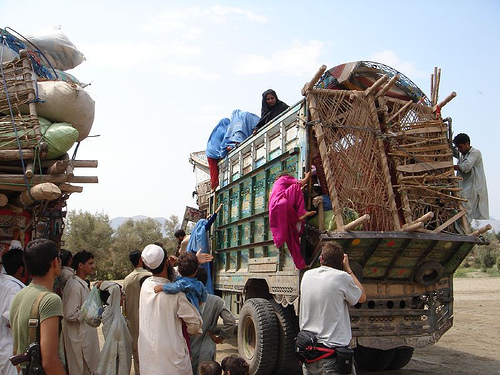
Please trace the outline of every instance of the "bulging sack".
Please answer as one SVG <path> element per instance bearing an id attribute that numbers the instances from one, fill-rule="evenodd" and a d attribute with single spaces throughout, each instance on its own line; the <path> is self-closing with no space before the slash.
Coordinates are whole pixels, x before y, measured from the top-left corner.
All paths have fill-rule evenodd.
<path id="1" fill-rule="evenodd" d="M 36 103 L 36 107 L 37 115 L 45 118 L 54 123 L 67 122 L 78 131 L 78 141 L 85 139 L 90 133 L 94 119 L 95 109 L 95 102 L 85 90 L 76 84 L 62 81 L 43 81 L 38 83 L 38 96 L 43 102 Z M 24 106 L 20 109 L 22 114 L 29 114 L 29 110 L 28 106 Z"/>
<path id="2" fill-rule="evenodd" d="M 57 28 L 54 28 L 31 35 L 26 35 L 26 38 L 43 52 L 48 61 L 52 67 L 63 71 L 75 68 L 85 60 L 84 56 L 61 30 Z"/>
<path id="3" fill-rule="evenodd" d="M 104 310 L 100 295 L 99 289 L 95 285 L 91 291 L 87 298 L 82 305 L 81 311 L 83 320 L 89 325 L 93 327 L 98 327 L 101 323 L 102 318 L 102 314 Z"/>

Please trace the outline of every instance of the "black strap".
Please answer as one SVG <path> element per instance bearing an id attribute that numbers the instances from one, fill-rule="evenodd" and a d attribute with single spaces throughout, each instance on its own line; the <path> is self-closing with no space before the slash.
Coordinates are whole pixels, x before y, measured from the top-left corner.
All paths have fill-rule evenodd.
<path id="1" fill-rule="evenodd" d="M 39 342 L 40 338 L 40 325 L 39 308 L 42 298 L 46 296 L 50 292 L 46 291 L 47 292 L 42 292 L 38 295 L 33 304 L 30 313 L 30 317 L 28 321 L 29 333 L 29 344 L 36 342 Z"/>

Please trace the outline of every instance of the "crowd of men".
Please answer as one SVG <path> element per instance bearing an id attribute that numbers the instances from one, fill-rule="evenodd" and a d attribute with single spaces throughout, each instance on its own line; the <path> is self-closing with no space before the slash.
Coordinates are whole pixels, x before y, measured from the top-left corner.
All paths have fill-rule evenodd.
<path id="1" fill-rule="evenodd" d="M 1 316 L 0 335 L 0 375 L 27 374 L 26 362 L 21 361 L 17 367 L 8 360 L 11 356 L 24 354 L 31 343 L 38 342 L 42 366 L 46 374 L 67 374 L 74 375 L 101 374 L 129 374 L 133 363 L 135 374 L 198 374 L 201 367 L 205 373 L 212 368 L 223 370 L 217 363 L 207 364 L 215 360 L 216 344 L 232 336 L 236 323 L 233 314 L 228 310 L 220 297 L 211 295 L 197 307 L 190 303 L 185 293 L 168 294 L 163 292 L 156 293 L 153 286 L 174 283 L 178 277 L 175 256 L 169 256 L 160 243 L 148 245 L 143 251 L 132 251 L 129 256 L 134 269 L 125 279 L 122 286 L 112 281 L 97 282 L 94 287 L 98 288 L 104 308 L 102 315 L 102 329 L 105 341 L 101 351 L 97 329 L 85 319 L 82 307 L 92 291 L 89 277 L 95 273 L 96 260 L 90 251 L 81 251 L 74 254 L 66 250 L 59 251 L 55 243 L 46 239 L 35 239 L 24 248 L 9 249 L 2 257 L 2 271 L 0 275 L 0 309 Z M 192 254 L 190 258 L 197 270 L 199 262 L 206 262 L 212 259 L 205 254 Z M 206 283 L 207 273 L 200 266 L 198 282 Z M 28 286 L 22 281 L 28 274 L 31 278 Z M 190 336 L 186 339 L 184 328 Z"/>

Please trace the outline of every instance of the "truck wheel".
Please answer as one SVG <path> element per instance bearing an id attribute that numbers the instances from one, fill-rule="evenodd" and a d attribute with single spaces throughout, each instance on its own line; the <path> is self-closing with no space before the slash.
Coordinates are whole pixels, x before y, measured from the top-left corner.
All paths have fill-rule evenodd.
<path id="1" fill-rule="evenodd" d="M 238 345 L 239 355 L 247 361 L 251 375 L 270 375 L 276 363 L 278 347 L 276 343 L 278 339 L 278 327 L 276 315 L 271 304 L 268 300 L 260 298 L 254 298 L 246 301 L 243 306 L 240 312 L 238 331 Z"/>
<path id="2" fill-rule="evenodd" d="M 390 370 L 396 370 L 400 369 L 404 367 L 408 364 L 412 357 L 414 350 L 414 348 L 410 347 L 400 347 L 396 349 L 395 357 L 387 369 Z"/>
<path id="3" fill-rule="evenodd" d="M 278 350 L 276 364 L 272 373 L 280 375 L 301 374 L 301 367 L 296 358 L 295 351 L 295 339 L 299 330 L 298 319 L 292 306 L 283 307 L 282 305 L 271 299 L 271 304 L 276 314 L 279 339 L 278 346 Z"/>
<path id="4" fill-rule="evenodd" d="M 392 363 L 394 359 L 395 355 L 396 349 L 385 350 L 381 350 L 362 346 L 358 345 L 354 350 L 354 357 L 357 364 L 360 368 L 365 370 L 372 371 L 381 371 L 387 369 Z"/>

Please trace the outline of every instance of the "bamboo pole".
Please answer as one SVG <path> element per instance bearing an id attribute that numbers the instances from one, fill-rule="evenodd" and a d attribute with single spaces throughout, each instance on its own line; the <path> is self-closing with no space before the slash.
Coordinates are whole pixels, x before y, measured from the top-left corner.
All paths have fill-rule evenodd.
<path id="1" fill-rule="evenodd" d="M 344 95 L 345 96 L 350 95 L 348 96 L 354 95 L 358 95 L 362 93 L 358 91 L 348 90 L 339 90 L 335 89 L 335 90 L 330 89 L 326 89 L 313 87 L 307 91 L 314 93 L 315 94 L 320 94 L 326 96 L 332 96 L 336 97 Z"/>
<path id="2" fill-rule="evenodd" d="M 72 176 L 74 177 L 63 175 L 39 175 L 35 174 L 29 181 L 30 185 L 35 185 L 39 183 L 46 182 L 58 183 L 62 182 L 85 183 L 98 183 L 98 176 Z M 25 184 L 24 176 L 20 175 L 10 174 L 0 174 L 0 184 L 10 183 L 17 184 Z"/>
<path id="3" fill-rule="evenodd" d="M 68 164 L 66 168 L 66 175 L 72 177 L 74 176 L 74 171 L 73 164 L 72 166 L 70 159 L 69 161 L 69 156 L 66 152 L 66 154 L 64 154 L 62 158 L 64 162 L 65 161 L 68 161 Z"/>
<path id="4" fill-rule="evenodd" d="M 384 96 L 389 90 L 396 82 L 399 78 L 399 75 L 396 75 L 392 77 L 387 83 L 375 96 L 375 98 L 377 98 L 381 96 Z"/>
<path id="5" fill-rule="evenodd" d="M 390 172 L 385 152 L 385 148 L 383 140 L 379 137 L 377 137 L 376 141 L 378 145 L 379 153 L 379 158 L 383 175 L 384 182 L 386 187 L 386 191 L 388 203 L 392 214 L 393 219 L 393 223 L 395 230 L 400 231 L 401 229 L 401 225 L 399 219 L 397 206 L 395 200 L 395 196 L 392 184 Z M 377 125 L 379 131 L 381 125 L 378 119 L 375 102 L 373 95 L 367 95 L 367 99 L 370 107 L 370 114 L 371 120 L 374 126 Z M 385 75 L 375 83 L 380 86 L 383 82 L 383 78 L 388 76 Z M 373 92 L 373 90 L 369 91 L 365 89 L 365 95 L 368 91 L 368 93 Z"/>
<path id="6" fill-rule="evenodd" d="M 487 224 L 487 225 L 475 231 L 470 234 L 472 236 L 478 236 L 483 233 L 492 229 L 492 226 L 489 224 Z"/>
<path id="7" fill-rule="evenodd" d="M 19 150 L 0 150 L 0 161 L 10 161 L 19 160 L 21 159 Z M 24 159 L 34 159 L 36 155 L 35 151 L 31 149 L 22 149 L 23 160 Z M 46 150 L 40 150 L 40 157 L 43 158 L 45 157 L 48 151 L 48 147 Z M 41 145 L 44 144 L 46 145 L 46 143 L 42 142 Z"/>
<path id="8" fill-rule="evenodd" d="M 436 103 L 434 95 L 434 74 L 431 74 L 431 87 L 430 91 L 431 95 L 431 104 L 433 107 Z"/>
<path id="9" fill-rule="evenodd" d="M 315 135 L 318 142 L 318 146 L 320 153 L 330 196 L 332 203 L 332 208 L 335 218 L 337 230 L 341 230 L 344 226 L 343 218 L 337 191 L 334 182 L 334 169 L 328 157 L 328 149 L 324 137 L 323 125 L 319 122 L 314 125 Z M 308 95 L 307 96 L 309 104 L 309 109 L 313 120 L 319 120 L 319 117 L 317 113 L 314 95 Z"/>
<path id="10" fill-rule="evenodd" d="M 412 224 L 406 224 L 406 226 L 403 226 L 403 231 L 412 232 L 414 232 L 424 229 L 424 223 L 422 222 L 416 222 Z"/>
<path id="11" fill-rule="evenodd" d="M 440 77 L 441 79 L 441 69 L 436 67 L 436 81 L 434 86 L 435 92 L 435 102 L 437 103 L 439 99 Z"/>
<path id="12" fill-rule="evenodd" d="M 19 51 L 20 58 L 22 59 L 23 74 L 23 78 L 26 84 L 26 87 L 29 88 L 28 95 L 28 106 L 31 119 L 37 123 L 34 127 L 34 130 L 37 142 L 41 140 L 42 135 L 41 134 L 40 127 L 36 110 L 36 106 L 35 99 L 36 101 L 35 89 L 33 84 L 33 80 L 32 76 L 33 72 L 30 61 L 28 52 L 23 49 Z"/>
<path id="13" fill-rule="evenodd" d="M 98 166 L 98 161 L 96 160 L 72 160 L 71 163 L 72 164 L 74 168 L 97 168 Z"/>
<path id="14" fill-rule="evenodd" d="M 466 211 L 465 210 L 461 210 L 461 211 L 452 217 L 432 231 L 432 233 L 438 233 L 445 229 L 447 227 L 456 221 L 465 216 Z"/>
<path id="15" fill-rule="evenodd" d="M 58 185 L 61 191 L 61 192 L 68 193 L 80 193 L 83 191 L 83 187 L 79 186 L 71 185 L 67 183 L 62 183 Z"/>
<path id="16" fill-rule="evenodd" d="M 408 109 L 408 107 L 413 103 L 410 99 L 410 101 L 406 102 L 406 104 L 402 107 L 386 121 L 389 122 L 387 123 L 391 122 L 397 117 Z"/>
<path id="17" fill-rule="evenodd" d="M 311 90 L 321 77 L 326 70 L 327 69 L 326 65 L 322 65 L 318 70 L 317 72 L 309 82 L 305 84 L 301 92 L 303 96 L 306 96 L 310 90 Z"/>
<path id="18" fill-rule="evenodd" d="M 11 184 L 13 185 L 7 184 L 0 184 L 0 190 L 13 191 L 22 191 L 26 190 L 26 185 L 24 184 Z"/>
<path id="19" fill-rule="evenodd" d="M 66 170 L 69 164 L 69 160 L 56 160 L 52 165 L 47 168 L 47 173 L 50 174 L 63 174 Z M 43 162 L 42 165 L 43 167 Z"/>
<path id="20" fill-rule="evenodd" d="M 366 214 L 345 225 L 343 229 L 345 231 L 350 231 L 355 228 L 361 225 L 370 220 L 370 215 L 368 214 Z"/>
<path id="21" fill-rule="evenodd" d="M 405 224 L 402 226 L 402 230 L 407 231 L 412 231 L 408 229 L 411 225 L 418 223 L 424 223 L 428 221 L 434 217 L 434 213 L 433 212 L 429 212 L 427 213 L 413 221 L 413 222 Z"/>
<path id="22" fill-rule="evenodd" d="M 453 92 L 447 96 L 443 101 L 433 107 L 433 112 L 436 112 L 438 108 L 441 109 L 448 103 L 457 96 L 456 92 Z"/>
<path id="23" fill-rule="evenodd" d="M 367 97 L 371 94 L 375 95 L 375 93 L 387 80 L 389 75 L 385 74 L 377 80 L 373 85 L 367 88 L 364 92 L 365 97 Z"/>
<path id="24" fill-rule="evenodd" d="M 24 174 L 27 178 L 31 178 L 33 175 L 33 162 L 28 162 L 26 165 L 26 169 Z"/>

